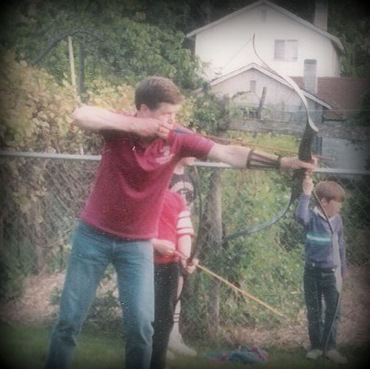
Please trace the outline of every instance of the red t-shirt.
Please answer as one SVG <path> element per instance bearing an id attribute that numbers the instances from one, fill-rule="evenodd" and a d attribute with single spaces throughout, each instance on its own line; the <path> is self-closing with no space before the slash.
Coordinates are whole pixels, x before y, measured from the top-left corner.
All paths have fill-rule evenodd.
<path id="1" fill-rule="evenodd" d="M 179 237 L 186 235 L 194 236 L 194 232 L 191 220 L 191 215 L 185 200 L 178 194 L 168 189 L 165 193 L 162 209 L 159 220 L 158 234 L 156 238 L 160 239 L 170 241 L 177 246 Z M 154 262 L 161 264 L 172 262 L 177 262 L 180 258 L 176 255 L 164 255 L 156 251 L 154 253 Z"/>
<path id="2" fill-rule="evenodd" d="M 172 132 L 166 140 L 159 138 L 149 141 L 137 136 L 115 132 L 107 131 L 102 133 L 104 140 L 102 156 L 95 180 L 94 186 L 81 215 L 81 219 L 88 224 L 110 234 L 127 239 L 150 239 L 157 236 L 158 219 L 161 209 L 164 193 L 169 184 L 174 168 L 179 160 L 184 157 L 195 157 L 201 160 L 206 160 L 208 154 L 214 143 L 198 135 Z"/>

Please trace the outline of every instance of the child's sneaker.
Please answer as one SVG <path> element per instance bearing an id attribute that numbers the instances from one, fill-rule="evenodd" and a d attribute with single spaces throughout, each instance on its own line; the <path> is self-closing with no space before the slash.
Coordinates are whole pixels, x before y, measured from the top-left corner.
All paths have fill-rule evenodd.
<path id="1" fill-rule="evenodd" d="M 174 360 L 175 358 L 175 354 L 172 352 L 168 350 L 167 349 L 166 358 L 168 360 Z"/>
<path id="2" fill-rule="evenodd" d="M 168 345 L 168 349 L 175 353 L 177 353 L 183 355 L 191 356 L 195 356 L 197 355 L 196 351 L 189 347 L 185 345 L 180 334 L 176 335 L 171 335 L 170 340 Z"/>
<path id="3" fill-rule="evenodd" d="M 308 359 L 315 360 L 319 359 L 322 356 L 323 352 L 322 350 L 318 349 L 311 349 L 313 350 L 308 351 L 306 355 L 307 360 Z"/>
<path id="4" fill-rule="evenodd" d="M 333 349 L 326 352 L 326 358 L 337 364 L 347 364 L 348 362 L 347 358 L 340 354 L 337 350 Z"/>

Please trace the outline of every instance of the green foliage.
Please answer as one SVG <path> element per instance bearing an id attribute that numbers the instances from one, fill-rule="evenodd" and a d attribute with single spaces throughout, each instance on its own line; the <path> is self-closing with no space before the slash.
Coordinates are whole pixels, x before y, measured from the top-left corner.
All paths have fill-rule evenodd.
<path id="1" fill-rule="evenodd" d="M 2 149 L 21 151 L 52 152 L 79 152 L 84 138 L 71 124 L 71 115 L 78 101 L 74 89 L 69 85 L 59 86 L 52 77 L 43 70 L 27 65 L 25 61 L 17 62 L 14 53 L 1 49 L 0 103 L 2 114 L 0 121 L 0 142 Z M 31 270 L 20 255 L 32 255 L 32 271 L 38 270 L 43 263 L 43 253 L 40 249 L 40 244 L 33 244 L 29 235 L 32 229 L 35 234 L 39 234 L 40 224 L 45 220 L 41 204 L 47 194 L 45 185 L 48 179 L 43 176 L 44 172 L 42 167 L 28 166 L 29 162 L 24 157 L 17 160 L 2 160 L 0 175 L 1 183 L 7 186 L 1 186 L 0 197 L 2 210 L 7 217 L 3 219 L 13 219 L 12 223 L 2 227 L 1 238 L 9 237 L 12 228 L 25 238 L 15 247 L 19 254 L 12 263 L 8 258 L 7 263 L 12 269 L 7 272 L 12 280 L 18 280 L 17 270 L 22 271 L 25 276 Z M 9 248 L 14 246 L 14 241 L 7 238 Z"/>
<path id="2" fill-rule="evenodd" d="M 81 137 L 71 124 L 73 111 L 78 101 L 76 93 L 70 85 L 59 86 L 50 75 L 43 70 L 29 66 L 24 61 L 16 62 L 14 53 L 1 49 L 0 93 L 0 105 L 2 113 L 0 124 L 0 139 L 1 146 L 5 145 L 19 151 L 25 151 L 29 150 L 42 152 L 51 150 L 60 151 L 69 146 L 73 140 L 73 145 L 78 149 Z"/>
<path id="3" fill-rule="evenodd" d="M 284 219 L 274 226 L 249 235 L 225 242 L 221 250 L 215 249 L 208 245 L 201 252 L 201 263 L 222 277 L 290 317 L 295 318 L 303 305 L 302 294 L 302 246 L 296 244 L 292 239 L 287 242 L 285 235 L 290 232 L 284 227 L 293 220 L 291 210 Z M 229 235 L 235 232 L 261 224 L 275 215 L 288 203 L 290 197 L 289 174 L 285 175 L 276 172 L 244 171 L 229 169 L 222 172 L 222 217 L 224 234 Z M 222 325 L 227 329 L 241 325 L 251 327 L 262 325 L 266 327 L 279 325 L 282 321 L 270 311 L 254 301 L 244 297 L 220 283 L 219 289 L 220 309 L 219 313 L 222 318 Z M 195 316 L 197 311 L 206 311 L 213 298 L 215 282 L 211 277 L 199 273 L 192 277 L 191 286 L 192 295 L 196 294 L 197 300 L 184 307 L 187 316 Z M 292 151 L 296 146 L 295 139 L 287 136 L 267 135 L 251 135 L 232 132 L 230 136 L 241 141 L 257 142 L 257 145 L 286 148 Z M 198 336 L 199 332 L 207 332 L 210 323 L 204 319 L 197 327 L 197 333 L 190 329 L 189 334 Z M 210 178 L 201 171 L 203 186 L 208 187 Z"/>
<path id="4" fill-rule="evenodd" d="M 101 0 L 97 1 L 86 0 L 77 2 L 73 1 L 64 1 L 46 0 L 40 2 L 20 4 L 16 3 L 8 7 L 1 36 L 2 43 L 16 50 L 18 57 L 45 68 L 60 84 L 71 73 L 67 40 L 70 35 L 73 39 L 73 49 L 78 78 L 84 78 L 85 89 L 102 77 L 111 84 L 118 85 L 125 83 L 133 84 L 150 75 L 161 75 L 171 78 L 181 87 L 188 90 L 198 87 L 201 81 L 197 74 L 199 63 L 184 46 L 185 34 L 175 30 L 169 26 L 165 27 L 146 21 L 146 5 L 131 1 L 122 2 Z"/>
<path id="5" fill-rule="evenodd" d="M 122 332 L 122 320 L 121 307 L 117 299 L 112 290 L 107 290 L 103 295 L 96 298 L 87 318 L 87 325 L 93 325 L 98 328 L 102 332 L 116 332 L 119 336 Z"/>
<path id="6" fill-rule="evenodd" d="M 75 88 L 65 81 L 61 87 L 46 71 L 30 65 L 23 61 L 17 61 L 15 53 L 1 49 L 1 61 L 0 102 L 2 113 L 0 120 L 0 140 L 2 149 L 29 152 L 43 152 L 100 154 L 101 141 L 99 136 L 79 130 L 72 124 L 72 113 L 79 103 Z M 60 197 L 64 197 L 73 215 L 79 213 L 79 203 L 86 198 L 90 184 L 70 190 L 63 188 L 65 179 L 62 174 L 67 170 L 61 161 L 49 167 L 50 161 L 44 161 L 37 165 L 30 165 L 30 159 L 22 158 L 13 159 L 3 158 L 0 173 L 0 181 L 7 186 L 0 186 L 0 195 L 1 207 L 7 219 L 14 219 L 10 224 L 3 224 L 1 237 L 8 248 L 13 243 L 12 232 L 16 232 L 18 247 L 21 251 L 29 253 L 33 271 L 39 271 L 48 262 L 50 269 L 60 269 L 65 263 L 63 254 L 68 247 L 69 239 L 65 229 L 71 227 L 74 220 L 72 216 L 67 222 L 61 215 L 54 219 L 47 233 L 41 233 L 42 225 L 48 223 L 49 213 L 44 211 L 50 206 L 59 207 L 59 213 L 65 213 L 65 209 L 60 208 Z M 134 88 L 124 84 L 114 85 L 102 80 L 95 80 L 86 92 L 89 103 L 121 111 L 134 111 L 133 101 Z M 24 270 L 23 277 L 30 271 L 22 259 L 11 261 L 18 258 L 13 254 L 3 262 L 13 266 L 11 270 L 4 270 L 3 287 L 4 293 L 12 297 L 16 294 L 13 290 L 20 290 L 20 271 Z M 188 125 L 192 120 L 192 98 L 181 110 L 179 116 L 183 124 Z M 80 169 L 87 179 L 92 175 L 91 168 L 85 167 L 82 162 Z M 9 286 L 8 279 L 18 286 Z M 62 192 L 56 195 L 56 185 Z"/>
<path id="7" fill-rule="evenodd" d="M 369 29 L 370 25 L 368 15 L 363 13 L 363 4 L 359 2 L 345 2 L 329 1 L 329 16 L 328 29 L 341 40 L 345 49 L 345 54 L 341 59 L 341 75 L 364 78 L 368 78 L 370 67 L 369 50 L 367 38 L 369 33 Z"/>
<path id="8" fill-rule="evenodd" d="M 64 263 L 60 255 L 69 240 L 64 234 L 64 228 L 69 227 L 66 222 L 62 225 L 59 217 L 55 218 L 47 234 L 41 233 L 42 225 L 47 222 L 49 213 L 44 211 L 52 204 L 61 207 L 57 200 L 62 196 L 74 201 L 69 207 L 78 213 L 79 194 L 84 200 L 88 194 L 83 188 L 70 190 L 63 188 L 64 179 L 62 175 L 65 170 L 62 162 L 58 162 L 61 166 L 59 171 L 56 163 L 49 167 L 50 161 L 39 162 L 39 165 L 30 165 L 30 159 L 22 158 L 1 158 L 0 182 L 7 185 L 0 186 L 0 200 L 3 214 L 1 238 L 6 246 L 2 262 L 10 267 L 3 270 L 2 287 L 2 295 L 15 296 L 15 290 L 20 290 L 20 276 L 25 276 L 30 272 L 36 272 L 45 267 L 45 262 L 60 268 Z M 17 61 L 14 53 L 1 49 L 1 57 L 0 103 L 2 114 L 0 121 L 0 141 L 2 149 L 29 152 L 85 153 L 100 154 L 101 137 L 78 130 L 72 123 L 72 113 L 79 102 L 75 89 L 67 81 L 61 86 L 45 70 L 29 65 L 23 61 Z M 132 110 L 133 88 L 126 85 L 111 86 L 105 82 L 95 80 L 92 90 L 87 91 L 91 103 L 112 108 Z M 11 253 L 5 257 L 7 248 L 14 248 L 13 233 L 17 234 L 17 254 Z M 80 167 L 81 171 L 86 171 L 86 180 L 90 177 L 89 168 Z M 55 185 L 63 191 L 58 195 Z M 22 255 L 28 255 L 27 262 Z M 74 217 L 68 221 L 73 224 Z M 59 213 L 66 210 L 59 208 Z"/>
<path id="9" fill-rule="evenodd" d="M 302 253 L 301 249 L 286 251 L 284 245 L 284 240 L 278 238 L 278 231 L 274 228 L 237 239 L 229 242 L 227 248 L 218 257 L 216 262 L 207 259 L 207 265 L 232 283 L 290 317 L 295 317 L 302 306 L 302 296 L 301 292 L 302 278 Z M 226 299 L 222 297 L 221 301 L 228 301 L 228 304 L 222 304 L 222 322 L 229 327 L 239 322 L 252 326 L 259 324 L 266 326 L 276 325 L 280 319 L 267 309 L 263 308 L 257 303 L 234 293 L 230 295 L 230 291 L 225 291 L 230 296 Z"/>
<path id="10" fill-rule="evenodd" d="M 89 104 L 99 106 L 107 109 L 111 109 L 122 112 L 135 112 L 134 99 L 134 87 L 125 84 L 119 85 L 113 85 L 106 81 L 107 80 L 99 79 L 93 81 L 90 87 L 86 93 L 87 99 Z"/>
<path id="11" fill-rule="evenodd" d="M 194 120 L 201 131 L 205 131 L 209 134 L 216 134 L 219 130 L 219 126 L 220 122 L 225 116 L 225 108 L 222 102 L 218 97 L 213 94 L 208 93 L 203 96 L 197 97 L 194 103 Z"/>
<path id="12" fill-rule="evenodd" d="M 12 247 L 7 248 L 0 253 L 0 300 L 4 301 L 19 298 L 23 292 L 23 281 L 26 276 L 34 273 L 34 257 L 33 248 L 29 245 L 24 245 L 21 247 L 17 247 L 17 245 L 12 245 Z"/>
<path id="13" fill-rule="evenodd" d="M 99 331 L 97 332 L 111 334 L 118 336 L 121 336 L 123 332 L 122 321 L 122 315 L 121 306 L 117 297 L 116 283 L 111 283 L 114 277 L 115 269 L 110 266 L 100 282 L 101 289 L 100 287 L 86 319 L 86 325 L 89 329 Z M 50 303 L 53 305 L 60 305 L 61 290 L 57 287 L 52 293 L 50 297 Z"/>
<path id="14" fill-rule="evenodd" d="M 304 240 L 303 227 L 297 223 L 294 219 L 294 212 L 296 208 L 298 201 L 294 201 L 284 218 L 279 221 L 279 238 L 284 240 L 284 247 L 287 252 L 291 251 L 295 249 L 303 251 Z"/>
<path id="15" fill-rule="evenodd" d="M 197 67 L 197 63 L 193 61 L 190 52 L 182 47 L 186 35 L 179 32 L 169 32 L 158 27 L 126 18 L 119 19 L 112 17 L 112 19 L 100 28 L 100 38 L 105 41 L 102 43 L 98 43 L 97 55 L 100 55 L 99 60 L 107 78 L 110 82 L 120 81 L 134 84 L 149 75 L 160 75 L 170 78 L 177 84 L 185 89 L 194 89 L 199 85 L 200 81 L 196 74 Z"/>
<path id="16" fill-rule="evenodd" d="M 351 184 L 343 183 L 340 184 L 346 188 L 346 198 L 343 204 L 341 211 L 344 227 L 344 233 L 347 246 L 347 258 L 349 264 L 362 265 L 369 261 L 370 257 L 368 244 L 369 230 L 369 220 L 368 216 L 370 209 L 370 199 L 369 188 L 365 181 L 362 179 L 364 181 L 352 181 Z M 361 199 L 357 194 L 361 193 Z"/>

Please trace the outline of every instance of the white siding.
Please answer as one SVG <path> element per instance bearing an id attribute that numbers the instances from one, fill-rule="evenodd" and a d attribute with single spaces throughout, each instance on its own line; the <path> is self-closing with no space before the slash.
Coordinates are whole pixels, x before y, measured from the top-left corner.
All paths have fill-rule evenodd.
<path id="1" fill-rule="evenodd" d="M 211 79 L 218 76 L 227 74 L 253 62 L 261 65 L 261 62 L 254 53 L 252 41 L 253 35 L 255 35 L 255 44 L 258 54 L 267 64 L 281 73 L 293 76 L 303 76 L 304 59 L 317 59 L 317 77 L 324 77 L 339 76 L 339 58 L 330 39 L 322 34 L 306 27 L 292 18 L 266 5 L 262 4 L 227 20 L 219 23 L 196 34 L 195 52 L 205 64 L 207 69 L 206 75 Z M 297 61 L 280 61 L 274 60 L 274 47 L 276 39 L 283 40 L 297 40 Z"/>
<path id="2" fill-rule="evenodd" d="M 256 107 L 259 103 L 263 88 L 267 88 L 265 103 L 265 107 L 270 107 L 274 106 L 280 109 L 293 110 L 296 106 L 301 104 L 300 98 L 297 95 L 291 88 L 287 87 L 254 69 L 252 69 L 237 75 L 217 84 L 212 85 L 212 91 L 217 95 L 227 95 L 232 99 L 237 92 L 244 92 L 245 94 L 238 99 L 239 102 Z M 256 93 L 250 92 L 250 81 L 256 81 Z"/>

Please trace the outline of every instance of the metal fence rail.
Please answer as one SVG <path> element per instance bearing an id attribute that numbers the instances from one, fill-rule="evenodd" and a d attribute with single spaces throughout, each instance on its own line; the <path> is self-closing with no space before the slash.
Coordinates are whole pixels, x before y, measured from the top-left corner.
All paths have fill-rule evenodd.
<path id="1" fill-rule="evenodd" d="M 254 330 L 258 327 L 269 330 L 282 326 L 299 326 L 304 320 L 304 308 L 301 284 L 303 244 L 302 230 L 293 220 L 294 203 L 283 218 L 271 226 L 259 232 L 227 241 L 227 235 L 244 228 L 253 226 L 268 219 L 279 211 L 289 199 L 291 173 L 236 170 L 217 163 L 196 163 L 196 178 L 199 192 L 193 208 L 193 218 L 198 234 L 196 244 L 198 248 L 197 255 L 203 267 L 216 273 L 238 288 L 247 292 L 282 313 L 283 317 L 239 293 L 223 282 L 200 270 L 188 280 L 183 298 L 182 328 L 186 337 L 198 340 L 221 337 L 232 342 L 247 340 L 245 330 Z M 63 155 L 59 154 L 2 152 L 0 156 L 1 203 L 0 236 L 1 298 L 11 298 L 17 296 L 17 280 L 18 276 L 47 270 L 51 273 L 64 270 L 70 247 L 70 237 L 91 187 L 100 156 Z M 346 190 L 348 197 L 343 208 L 348 260 L 350 267 L 360 268 L 368 264 L 370 257 L 369 243 L 370 231 L 370 190 L 368 183 L 370 172 L 319 168 L 313 174 L 314 180 L 332 179 L 340 183 Z"/>

